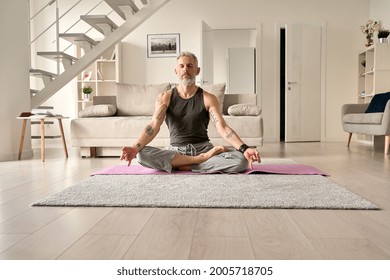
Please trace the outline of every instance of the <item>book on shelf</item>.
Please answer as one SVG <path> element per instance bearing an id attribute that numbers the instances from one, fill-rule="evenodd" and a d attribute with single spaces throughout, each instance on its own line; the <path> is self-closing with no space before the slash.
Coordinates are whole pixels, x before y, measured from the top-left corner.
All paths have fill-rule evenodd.
<path id="1" fill-rule="evenodd" d="M 97 72 L 99 81 L 100 80 L 104 80 L 104 78 L 102 73 L 100 69 L 98 67 Z"/>
<path id="2" fill-rule="evenodd" d="M 110 59 L 113 60 L 115 60 L 116 56 L 116 50 L 114 49 L 113 51 Z"/>

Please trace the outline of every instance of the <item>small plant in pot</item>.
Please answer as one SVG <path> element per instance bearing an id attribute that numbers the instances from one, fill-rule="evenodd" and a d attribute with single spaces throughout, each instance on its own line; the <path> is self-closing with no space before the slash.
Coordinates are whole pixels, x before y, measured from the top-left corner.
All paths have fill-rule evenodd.
<path id="1" fill-rule="evenodd" d="M 90 99 L 90 95 L 93 91 L 93 88 L 90 86 L 86 86 L 82 88 L 83 94 L 84 94 L 84 98 L 85 100 L 89 100 Z"/>
<path id="2" fill-rule="evenodd" d="M 388 37 L 390 34 L 390 30 L 384 29 L 379 29 L 378 32 L 378 36 L 377 34 L 379 41 L 379 43 L 387 43 L 388 41 Z"/>

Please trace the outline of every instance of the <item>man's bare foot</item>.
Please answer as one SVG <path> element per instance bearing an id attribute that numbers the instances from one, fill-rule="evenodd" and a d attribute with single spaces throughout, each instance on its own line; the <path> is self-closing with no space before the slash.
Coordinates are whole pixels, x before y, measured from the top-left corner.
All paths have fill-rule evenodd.
<path id="1" fill-rule="evenodd" d="M 212 149 L 205 153 L 204 153 L 200 155 L 204 155 L 205 159 L 206 160 L 207 160 L 213 156 L 214 156 L 227 151 L 228 149 L 224 146 L 214 146 Z"/>
<path id="2" fill-rule="evenodd" d="M 172 165 L 174 168 L 178 168 L 180 170 L 191 170 L 193 164 L 199 164 L 204 162 L 211 158 L 211 157 L 226 151 L 228 150 L 226 147 L 222 146 L 215 146 L 207 152 L 194 156 L 189 156 L 178 153 L 175 155 L 172 161 Z"/>

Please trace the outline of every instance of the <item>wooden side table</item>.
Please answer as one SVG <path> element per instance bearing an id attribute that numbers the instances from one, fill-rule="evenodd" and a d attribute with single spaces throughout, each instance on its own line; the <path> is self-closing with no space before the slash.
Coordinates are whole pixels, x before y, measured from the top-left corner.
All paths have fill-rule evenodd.
<path id="1" fill-rule="evenodd" d="M 70 117 L 59 116 L 59 115 L 54 116 L 42 115 L 30 115 L 32 116 L 24 117 L 17 117 L 17 119 L 23 120 L 19 149 L 18 158 L 19 161 L 21 159 L 24 141 L 26 128 L 28 119 L 29 120 L 40 120 L 41 136 L 41 158 L 43 163 L 45 160 L 45 119 L 51 118 L 53 119 L 54 118 L 58 120 L 59 127 L 61 135 L 64 150 L 66 158 L 68 158 L 68 154 L 65 137 L 64 136 L 63 126 L 62 123 L 62 119 L 66 119 Z"/>

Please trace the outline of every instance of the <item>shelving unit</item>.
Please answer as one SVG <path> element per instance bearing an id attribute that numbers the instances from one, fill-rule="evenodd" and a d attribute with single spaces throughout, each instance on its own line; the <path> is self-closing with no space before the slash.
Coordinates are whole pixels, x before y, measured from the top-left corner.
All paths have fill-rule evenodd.
<path id="1" fill-rule="evenodd" d="M 82 72 L 77 79 L 77 107 L 76 109 L 77 113 L 83 109 L 92 105 L 92 100 L 93 96 L 106 96 L 115 95 L 115 84 L 121 82 L 121 44 L 119 43 L 107 51 L 97 60 Z M 82 90 L 83 86 L 90 86 L 94 89 L 89 99 L 85 99 Z M 76 56 L 79 58 L 83 56 L 83 50 L 77 46 L 76 51 Z"/>
<path id="2" fill-rule="evenodd" d="M 390 44 L 386 43 L 381 44 L 374 44 L 358 54 L 358 103 L 369 103 L 374 95 L 376 94 L 390 91 Z M 373 143 L 374 137 L 370 135 L 358 135 L 358 140 L 369 143 Z"/>

